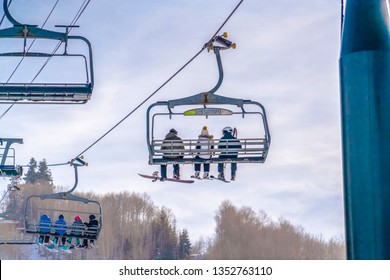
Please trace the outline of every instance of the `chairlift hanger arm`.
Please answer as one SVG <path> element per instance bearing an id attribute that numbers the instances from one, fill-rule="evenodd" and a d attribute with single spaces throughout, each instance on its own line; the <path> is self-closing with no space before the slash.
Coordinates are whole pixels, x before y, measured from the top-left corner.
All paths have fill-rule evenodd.
<path id="1" fill-rule="evenodd" d="M 4 37 L 27 38 L 31 37 L 36 38 L 46 38 L 57 39 L 62 41 L 66 41 L 66 33 L 55 32 L 39 28 L 35 25 L 24 24 L 19 22 L 10 14 L 8 6 L 8 0 L 3 0 L 3 8 L 5 15 L 9 21 L 13 26 L 13 27 L 1 30 L 0 31 L 0 37 Z"/>
<path id="2" fill-rule="evenodd" d="M 168 106 L 171 108 L 176 106 L 185 105 L 192 105 L 201 104 L 205 105 L 210 104 L 218 104 L 235 105 L 239 107 L 243 107 L 243 100 L 241 99 L 225 97 L 220 95 L 216 95 L 215 93 L 220 87 L 223 81 L 223 69 L 220 52 L 221 49 L 225 49 L 227 47 L 214 46 L 213 44 L 211 48 L 215 51 L 214 52 L 216 58 L 218 69 L 219 77 L 218 75 L 218 80 L 215 86 L 211 90 L 194 95 L 189 97 L 172 100 L 168 101 Z"/>
<path id="3" fill-rule="evenodd" d="M 12 16 L 9 11 L 9 6 L 8 2 L 9 2 L 8 0 L 4 0 L 3 3 L 3 8 L 5 15 L 10 22 L 15 26 L 16 25 L 22 25 L 22 24 L 15 20 Z"/>

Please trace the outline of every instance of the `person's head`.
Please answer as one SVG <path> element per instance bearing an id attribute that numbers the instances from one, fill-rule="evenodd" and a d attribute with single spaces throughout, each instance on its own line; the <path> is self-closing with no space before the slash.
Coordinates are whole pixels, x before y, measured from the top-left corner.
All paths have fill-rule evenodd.
<path id="1" fill-rule="evenodd" d="M 232 127 L 228 126 L 223 128 L 222 133 L 225 134 L 227 133 L 232 134 L 233 130 Z"/>
<path id="2" fill-rule="evenodd" d="M 90 221 L 91 220 L 97 219 L 96 218 L 96 216 L 92 214 L 89 216 Z"/>
<path id="3" fill-rule="evenodd" d="M 203 126 L 202 130 L 201 131 L 201 135 L 200 133 L 199 137 L 209 138 L 212 138 L 213 136 L 209 134 L 208 129 L 208 127 L 207 126 Z"/>
<path id="4" fill-rule="evenodd" d="M 59 219 L 64 219 L 64 217 L 61 213 L 59 216 Z"/>
<path id="5" fill-rule="evenodd" d="M 80 216 L 75 216 L 74 219 L 76 221 L 81 221 L 81 220 Z"/>
<path id="6" fill-rule="evenodd" d="M 176 129 L 172 128 L 173 129 L 170 129 L 169 133 L 171 133 L 177 135 L 178 133 Z"/>

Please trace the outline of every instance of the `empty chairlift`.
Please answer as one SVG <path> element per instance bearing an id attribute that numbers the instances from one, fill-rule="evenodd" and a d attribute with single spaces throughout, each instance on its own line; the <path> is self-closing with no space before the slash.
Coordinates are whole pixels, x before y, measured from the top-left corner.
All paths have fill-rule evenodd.
<path id="1" fill-rule="evenodd" d="M 33 25 L 23 24 L 15 20 L 11 15 L 8 9 L 8 0 L 4 0 L 3 5 L 5 15 L 13 26 L 0 30 L 0 38 L 3 45 L 8 46 L 5 42 L 12 41 L 20 41 L 21 51 L 0 52 L 0 60 L 4 61 L 8 61 L 13 58 L 24 59 L 23 64 L 28 60 L 41 60 L 45 61 L 44 66 L 51 58 L 61 59 L 61 69 L 53 70 L 60 81 L 35 82 L 35 78 L 26 81 L 16 82 L 0 81 L 0 103 L 12 103 L 16 102 L 24 104 L 26 103 L 53 104 L 82 104 L 87 102 L 91 97 L 94 84 L 93 61 L 91 43 L 85 38 L 81 36 L 73 36 L 69 35 L 69 31 L 75 26 L 56 26 L 65 28 L 65 32 L 57 32 L 44 29 Z M 49 51 L 35 52 L 30 51 L 27 45 L 29 41 L 58 43 L 57 47 L 53 50 Z M 72 68 L 71 72 L 84 77 L 79 77 L 65 78 L 62 72 L 67 63 L 74 60 L 78 62 L 67 66 Z M 80 44 L 75 42 L 79 42 L 86 47 L 85 51 L 78 53 L 69 51 L 69 46 L 74 43 L 79 47 Z M 62 43 L 63 45 L 62 53 L 56 53 Z M 75 64 L 76 66 L 85 69 L 75 69 Z M 36 73 L 28 73 L 35 75 Z"/>

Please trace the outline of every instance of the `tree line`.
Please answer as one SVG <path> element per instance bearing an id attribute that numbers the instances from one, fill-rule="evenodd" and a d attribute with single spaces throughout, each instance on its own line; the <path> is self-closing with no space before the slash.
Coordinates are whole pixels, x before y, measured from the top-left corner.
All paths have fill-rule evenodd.
<path id="1" fill-rule="evenodd" d="M 257 212 L 249 207 L 238 208 L 231 202 L 227 200 L 222 202 L 215 215 L 215 231 L 213 236 L 191 241 L 189 229 L 181 229 L 177 228 L 176 218 L 172 210 L 164 206 L 156 206 L 147 193 L 140 194 L 123 191 L 118 193 L 96 194 L 92 192 L 75 192 L 74 194 L 93 200 L 99 201 L 103 210 L 103 224 L 97 248 L 91 249 L 77 250 L 74 254 L 64 255 L 48 253 L 41 249 L 40 257 L 47 258 L 121 260 L 125 259 L 134 260 L 149 260 L 153 259 L 166 260 L 199 259 L 219 260 L 228 259 L 286 259 L 291 260 L 314 259 L 345 259 L 345 250 L 344 241 L 340 238 L 335 238 L 328 240 L 306 233 L 302 227 L 294 225 L 282 218 L 274 222 L 263 209 Z M 45 160 L 30 166 L 19 186 L 21 190 L 17 192 L 17 210 L 22 216 L 24 201 L 32 195 L 60 192 L 66 188 L 54 186 L 50 171 L 47 167 Z M 71 203 L 67 201 L 59 200 L 55 201 L 36 201 L 32 207 L 36 212 L 38 208 L 62 210 L 66 213 L 74 213 L 78 211 L 86 217 L 91 210 L 90 206 Z M 21 246 L 1 245 L 0 259 L 29 259 L 29 254 L 33 254 L 34 246 Z M 72 217 L 68 215 L 68 223 L 72 222 Z"/>

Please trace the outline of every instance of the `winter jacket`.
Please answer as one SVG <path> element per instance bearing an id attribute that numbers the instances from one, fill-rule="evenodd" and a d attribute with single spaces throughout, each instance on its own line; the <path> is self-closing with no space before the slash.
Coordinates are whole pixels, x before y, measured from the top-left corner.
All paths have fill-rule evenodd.
<path id="1" fill-rule="evenodd" d="M 49 233 L 51 229 L 52 223 L 51 219 L 46 215 L 42 215 L 40 218 L 39 227 L 39 231 L 42 233 Z"/>
<path id="2" fill-rule="evenodd" d="M 97 236 L 96 235 L 99 223 L 96 219 L 92 219 L 87 223 L 84 224 L 87 226 L 88 230 L 88 235 L 91 237 Z"/>
<path id="3" fill-rule="evenodd" d="M 210 159 L 211 157 L 211 149 L 215 148 L 214 147 L 214 143 L 212 139 L 210 137 L 199 135 L 199 136 L 196 147 L 197 150 L 203 150 L 197 153 L 199 158 L 206 159 Z"/>
<path id="4" fill-rule="evenodd" d="M 240 149 L 242 148 L 241 144 L 231 133 L 227 132 L 225 132 L 223 136 L 220 140 L 218 145 L 218 149 L 220 152 L 220 156 L 227 157 L 237 157 L 238 152 L 229 150 L 230 149 Z"/>
<path id="5" fill-rule="evenodd" d="M 176 152 L 170 152 L 171 149 L 176 150 L 183 149 L 184 151 L 184 145 L 182 139 L 175 134 L 173 133 L 168 133 L 165 137 L 165 138 L 162 144 L 161 149 L 162 150 L 164 155 L 163 157 L 166 158 L 178 158 L 183 157 L 182 153 Z"/>
<path id="6" fill-rule="evenodd" d="M 84 234 L 84 232 L 86 228 L 85 224 L 81 221 L 83 220 L 75 220 L 72 224 L 72 233 L 75 235 L 80 235 Z"/>
<path id="7" fill-rule="evenodd" d="M 68 227 L 67 228 L 67 224 L 64 218 L 59 218 L 55 223 L 54 227 L 55 229 L 55 233 L 61 236 L 63 236 L 65 233 Z"/>

